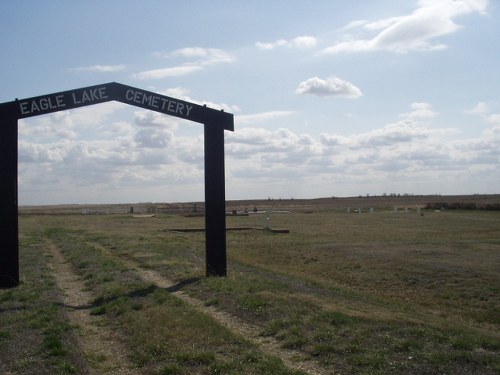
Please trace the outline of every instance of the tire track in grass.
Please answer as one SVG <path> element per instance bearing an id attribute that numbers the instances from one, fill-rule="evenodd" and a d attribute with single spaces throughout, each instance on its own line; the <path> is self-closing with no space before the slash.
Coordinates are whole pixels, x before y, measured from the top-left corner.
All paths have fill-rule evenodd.
<path id="1" fill-rule="evenodd" d="M 65 306 L 70 323 L 79 329 L 76 337 L 80 349 L 89 367 L 88 374 L 131 375 L 141 374 L 127 358 L 127 350 L 116 333 L 105 326 L 103 317 L 90 315 L 94 296 L 90 292 L 86 291 L 84 283 L 66 260 L 58 247 L 53 242 L 48 242 L 46 248 L 47 253 L 51 256 L 49 267 L 53 269 L 57 286 L 62 292 L 62 301 Z"/>
<path id="2" fill-rule="evenodd" d="M 292 370 L 299 370 L 312 375 L 333 374 L 332 369 L 326 369 L 316 362 L 308 359 L 302 352 L 282 348 L 280 342 L 272 337 L 264 337 L 260 335 L 261 328 L 247 323 L 235 316 L 226 312 L 219 310 L 212 306 L 206 306 L 203 301 L 191 297 L 180 290 L 175 290 L 170 292 L 182 300 L 195 308 L 199 311 L 210 316 L 220 324 L 237 334 L 244 337 L 255 345 L 263 352 L 274 356 L 280 358 L 287 367 Z M 159 273 L 153 270 L 143 268 L 138 262 L 119 256 L 97 242 L 87 242 L 87 244 L 104 254 L 115 259 L 138 274 L 144 281 L 152 283 L 158 287 L 164 289 L 175 289 L 178 283 L 166 278 Z"/>

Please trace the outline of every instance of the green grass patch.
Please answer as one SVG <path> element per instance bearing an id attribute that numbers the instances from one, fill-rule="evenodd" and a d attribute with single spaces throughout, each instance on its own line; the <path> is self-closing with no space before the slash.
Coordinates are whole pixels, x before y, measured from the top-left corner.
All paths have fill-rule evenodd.
<path id="1" fill-rule="evenodd" d="M 43 250 L 44 237 L 40 235 L 40 231 L 20 232 L 20 256 L 21 284 L 16 288 L 0 290 L 0 347 L 0 373 L 32 374 L 35 369 L 38 374 L 76 374 L 85 371 L 78 360 L 78 355 L 74 343 L 75 338 L 71 332 L 72 328 L 68 322 L 50 269 L 47 265 L 51 258 L 46 256 Z"/>
<path id="2" fill-rule="evenodd" d="M 63 356 L 67 354 L 67 350 L 64 347 L 62 342 L 59 336 L 51 334 L 51 335 L 46 336 L 43 340 L 42 344 L 44 351 L 46 351 L 47 352 L 49 356 Z"/>

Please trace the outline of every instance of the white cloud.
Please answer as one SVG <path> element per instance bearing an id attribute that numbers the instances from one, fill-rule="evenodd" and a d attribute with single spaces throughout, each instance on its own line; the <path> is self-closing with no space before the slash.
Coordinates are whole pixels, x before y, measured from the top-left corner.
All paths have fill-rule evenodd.
<path id="1" fill-rule="evenodd" d="M 219 49 L 211 48 L 192 47 L 190 48 L 184 48 L 176 50 L 169 54 L 169 56 L 174 57 L 183 57 L 191 59 L 198 59 L 197 63 L 203 66 L 224 63 L 231 63 L 235 61 L 234 56 L 227 52 Z"/>
<path id="2" fill-rule="evenodd" d="M 338 31 L 345 31 L 353 28 L 357 28 L 365 25 L 370 22 L 366 20 L 355 20 L 348 23 L 348 24 Z"/>
<path id="3" fill-rule="evenodd" d="M 134 112 L 134 122 L 137 126 L 141 127 L 154 128 L 160 128 L 158 127 L 174 130 L 178 128 L 179 119 L 171 116 L 167 116 L 161 113 L 156 112 L 147 110 L 142 110 Z"/>
<path id="4" fill-rule="evenodd" d="M 487 123 L 495 125 L 500 125 L 500 114 L 496 113 L 491 113 L 496 103 L 490 102 L 479 102 L 476 106 L 471 109 L 463 111 L 463 113 L 480 115 Z"/>
<path id="5" fill-rule="evenodd" d="M 189 96 L 189 90 L 181 87 L 176 87 L 174 88 L 170 88 L 162 91 L 158 91 L 159 93 L 164 95 L 174 97 L 186 101 L 200 105 L 205 105 L 210 108 L 218 110 L 223 110 L 230 113 L 235 113 L 240 111 L 240 108 L 236 105 L 232 105 L 225 103 L 218 103 L 210 101 L 204 100 L 200 100 L 194 99 Z"/>
<path id="6" fill-rule="evenodd" d="M 430 136 L 432 130 L 421 126 L 413 124 L 408 124 L 404 122 L 393 124 L 388 124 L 382 128 L 359 135 L 351 139 L 356 142 L 351 145 L 351 147 L 362 147 L 392 146 L 399 144 L 414 142 L 420 142 Z"/>
<path id="7" fill-rule="evenodd" d="M 262 128 L 255 128 L 242 128 L 237 132 L 227 134 L 225 138 L 228 145 L 230 144 L 234 145 L 236 144 L 255 145 L 259 145 L 268 144 L 272 139 L 272 132 L 266 129 Z"/>
<path id="8" fill-rule="evenodd" d="M 71 71 L 80 72 L 89 72 L 106 73 L 115 72 L 124 70 L 127 66 L 120 64 L 122 65 L 96 65 L 85 67 L 72 68 Z"/>
<path id="9" fill-rule="evenodd" d="M 284 47 L 302 49 L 307 49 L 314 48 L 318 42 L 316 38 L 312 36 L 300 36 L 288 41 L 284 39 L 280 39 L 276 41 L 272 42 L 256 42 L 255 44 L 259 49 L 266 50 L 272 50 L 278 48 Z"/>
<path id="10" fill-rule="evenodd" d="M 255 43 L 258 48 L 264 50 L 271 50 L 281 47 L 287 46 L 288 42 L 284 39 L 281 39 L 274 42 L 257 42 Z"/>
<path id="11" fill-rule="evenodd" d="M 56 139 L 76 139 L 85 131 L 90 128 L 98 128 L 102 126 L 107 126 L 110 117 L 128 106 L 118 102 L 110 102 L 92 106 L 65 111 L 57 112 L 43 116 L 21 120 L 19 130 L 20 137 L 30 137 L 35 139 L 39 142 Z"/>
<path id="12" fill-rule="evenodd" d="M 171 87 L 173 88 L 169 88 L 162 91 L 158 91 L 160 94 L 177 98 L 185 100 L 187 100 L 188 99 L 183 99 L 188 97 L 189 90 L 185 88 L 181 87 Z"/>
<path id="13" fill-rule="evenodd" d="M 158 79 L 180 76 L 190 74 L 205 69 L 206 67 L 224 63 L 231 63 L 235 61 L 234 56 L 227 52 L 219 49 L 211 48 L 190 47 L 179 49 L 169 53 L 155 53 L 155 56 L 169 59 L 176 58 L 187 59 L 188 61 L 176 66 L 144 71 L 134 74 L 134 78 L 141 80 Z"/>
<path id="14" fill-rule="evenodd" d="M 225 140 L 228 199 L 237 192 L 259 198 L 270 196 L 285 196 L 306 197 L 390 192 L 443 193 L 445 181 L 449 180 L 452 189 L 456 182 L 486 178 L 493 182 L 499 174 L 500 124 L 496 122 L 499 117 L 483 117 L 495 124 L 473 138 L 457 139 L 454 130 L 434 124 L 439 118 L 430 103 L 411 103 L 409 112 L 396 116 L 397 122 L 383 125 L 372 130 L 353 134 L 323 133 L 318 136 L 285 128 L 273 130 L 251 125 L 293 115 L 292 111 L 273 111 L 250 115 L 237 116 L 238 131 L 226 133 Z M 141 199 L 171 201 L 168 195 L 162 196 L 160 192 L 176 191 L 176 199 L 190 200 L 203 198 L 203 136 L 177 136 L 174 128 L 153 112 L 139 111 L 134 113 L 134 123 L 116 122 L 106 127 L 111 136 L 103 140 L 63 139 L 39 140 L 36 133 L 21 133 L 19 146 L 20 168 L 20 199 L 29 199 L 31 192 L 38 190 L 37 196 L 49 201 L 54 198 L 42 193 L 48 191 L 69 202 L 88 199 L 100 202 L 114 202 L 125 199 L 129 193 L 128 201 Z M 67 118 L 63 112 L 61 117 L 43 116 L 61 126 Z M 23 124 L 23 128 L 37 124 Z"/>
<path id="15" fill-rule="evenodd" d="M 350 148 L 387 146 L 394 147 L 408 147 L 408 144 L 413 143 L 420 144 L 429 140 L 430 136 L 436 139 L 443 139 L 456 131 L 453 129 L 447 128 L 433 129 L 423 122 L 439 115 L 432 109 L 432 105 L 428 103 L 412 103 L 410 106 L 412 111 L 398 115 L 403 118 L 395 123 L 391 123 L 386 125 L 381 128 L 351 137 Z"/>
<path id="16" fill-rule="evenodd" d="M 180 76 L 190 74 L 194 72 L 202 70 L 203 68 L 202 66 L 192 65 L 183 65 L 185 66 L 180 66 L 165 68 L 149 70 L 140 72 L 134 75 L 134 77 L 140 80 L 157 79 L 161 79 L 163 78 Z"/>
<path id="17" fill-rule="evenodd" d="M 321 133 L 319 142 L 329 148 L 333 147 L 342 146 L 346 146 L 350 144 L 350 141 L 348 137 L 345 137 L 337 134 L 333 134 Z"/>
<path id="18" fill-rule="evenodd" d="M 223 110 L 227 112 L 232 113 L 239 112 L 240 108 L 236 105 L 232 105 L 225 103 L 218 103 L 210 101 L 204 100 L 198 100 L 187 97 L 186 99 L 182 99 L 184 100 L 201 105 L 205 105 L 210 108 L 218 110 Z"/>
<path id="19" fill-rule="evenodd" d="M 478 114 L 483 115 L 491 111 L 492 103 L 482 102 L 478 102 L 475 107 L 471 109 L 465 110 L 464 109 L 464 113 L 471 114 Z"/>
<path id="20" fill-rule="evenodd" d="M 134 141 L 137 143 L 138 147 L 145 148 L 165 148 L 169 146 L 174 140 L 174 136 L 172 132 L 167 130 L 161 129 L 141 129 L 135 134 Z"/>
<path id="21" fill-rule="evenodd" d="M 487 116 L 486 117 L 486 121 L 491 124 L 498 125 L 500 125 L 500 114 L 492 114 Z"/>
<path id="22" fill-rule="evenodd" d="M 347 25 L 344 30 L 362 27 L 367 31 L 379 33 L 369 38 L 351 38 L 337 43 L 323 50 L 324 54 L 334 54 L 344 52 L 378 51 L 379 50 L 402 53 L 413 51 L 430 51 L 448 48 L 445 44 L 433 41 L 438 37 L 453 33 L 462 27 L 454 22 L 455 18 L 472 13 L 485 14 L 488 4 L 488 0 L 419 0 L 417 9 L 412 14 L 380 20 L 374 22 L 354 21 Z"/>
<path id="23" fill-rule="evenodd" d="M 457 180 L 464 181 L 487 176 L 492 182 L 491 173 L 498 174 L 499 170 L 500 126 L 496 126 L 485 131 L 475 139 L 456 139 L 457 130 L 440 126 L 434 126 L 430 120 L 435 121 L 436 113 L 428 103 L 413 103 L 409 112 L 398 122 L 365 132 L 348 135 L 322 133 L 319 137 L 292 132 L 288 129 L 273 131 L 261 128 L 240 128 L 226 137 L 228 180 L 229 186 L 237 185 L 249 191 L 262 191 L 262 184 L 270 189 L 264 194 L 272 196 L 297 196 L 301 193 L 307 197 L 337 195 L 338 189 L 329 193 L 324 185 L 327 180 L 336 188 L 344 185 L 343 195 L 357 195 L 360 189 L 365 192 L 381 192 L 404 191 L 422 193 L 443 192 L 443 189 L 453 189 Z M 451 185 L 444 186 L 449 179 Z"/>
<path id="24" fill-rule="evenodd" d="M 312 48 L 316 46 L 318 42 L 316 38 L 311 36 L 300 36 L 295 38 L 290 42 L 291 46 L 301 49 L 307 49 Z"/>
<path id="25" fill-rule="evenodd" d="M 319 149 L 320 145 L 308 134 L 297 134 L 285 128 L 281 128 L 275 131 L 271 131 L 261 128 L 242 128 L 236 133 L 231 133 L 226 136 L 226 145 L 227 155 L 240 160 L 244 158 L 247 162 L 239 165 L 236 169 L 249 170 L 248 165 L 265 163 L 267 169 L 292 168 L 301 165 L 308 164 L 310 159 L 319 154 Z"/>
<path id="26" fill-rule="evenodd" d="M 315 77 L 309 79 L 300 83 L 295 92 L 298 94 L 310 94 L 320 96 L 347 97 L 348 98 L 357 98 L 363 95 L 360 89 L 351 83 L 335 76 L 331 76 L 325 80 Z"/>
<path id="27" fill-rule="evenodd" d="M 19 143 L 20 176 L 20 197 L 29 200 L 32 191 L 47 202 L 58 203 L 65 199 L 70 202 L 92 199 L 98 202 L 118 202 L 120 198 L 132 193 L 126 201 L 134 200 L 142 194 L 157 194 L 159 185 L 168 186 L 168 191 L 180 191 L 182 197 L 182 186 L 197 181 L 202 191 L 203 171 L 203 143 L 196 140 L 175 137 L 171 130 L 163 128 L 138 128 L 120 122 L 114 129 L 119 136 L 108 140 L 62 140 L 41 143 L 25 137 Z M 193 192 L 193 187 L 186 186 L 186 192 Z"/>
<path id="28" fill-rule="evenodd" d="M 431 104 L 427 103 L 412 103 L 411 105 L 412 111 L 407 113 L 404 113 L 399 116 L 404 117 L 411 119 L 417 119 L 430 118 L 434 117 L 438 115 L 438 113 L 432 110 L 432 108 Z"/>

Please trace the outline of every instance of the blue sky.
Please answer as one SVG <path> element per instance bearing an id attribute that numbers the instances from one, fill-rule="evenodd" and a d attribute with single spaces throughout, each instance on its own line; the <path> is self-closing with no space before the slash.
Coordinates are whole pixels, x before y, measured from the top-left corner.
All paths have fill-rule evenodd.
<path id="1" fill-rule="evenodd" d="M 500 3 L 490 0 L 464 0 L 256 1 L 43 1 L 0 1 L 0 102 L 73 89 L 113 81 L 225 110 L 235 114 L 235 133 L 226 132 L 226 199 L 275 198 L 304 198 L 385 194 L 466 194 L 500 193 L 500 48 Z M 203 127 L 197 124 L 113 102 L 19 121 L 19 195 L 21 204 L 203 201 Z"/>

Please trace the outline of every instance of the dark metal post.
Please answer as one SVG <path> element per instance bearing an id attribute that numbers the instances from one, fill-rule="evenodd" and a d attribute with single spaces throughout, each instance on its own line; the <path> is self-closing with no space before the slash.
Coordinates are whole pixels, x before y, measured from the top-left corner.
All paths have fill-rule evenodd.
<path id="1" fill-rule="evenodd" d="M 18 217 L 18 195 L 17 191 L 18 185 L 18 120 L 11 105 L 0 105 L 0 288 L 16 287 L 19 283 Z"/>
<path id="2" fill-rule="evenodd" d="M 204 148 L 205 170 L 205 210 L 206 256 L 206 276 L 227 276 L 226 255 L 226 228 L 225 205 L 225 182 L 224 159 L 224 129 L 221 127 L 204 124 Z"/>

